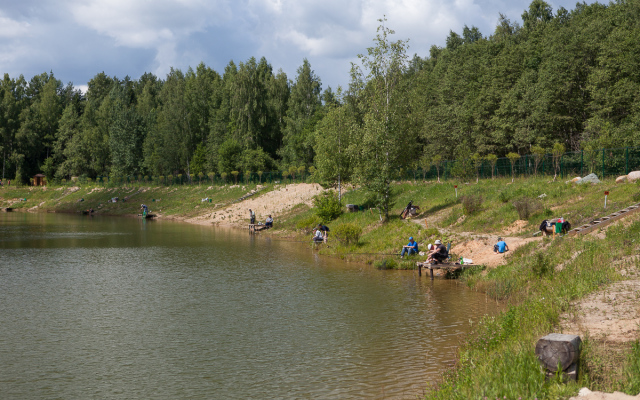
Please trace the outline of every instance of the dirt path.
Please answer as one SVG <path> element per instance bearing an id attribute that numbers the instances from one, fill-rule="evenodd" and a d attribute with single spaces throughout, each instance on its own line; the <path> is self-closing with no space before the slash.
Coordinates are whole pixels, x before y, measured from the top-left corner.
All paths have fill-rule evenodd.
<path id="1" fill-rule="evenodd" d="M 478 234 L 467 232 L 453 232 L 445 228 L 441 228 L 439 225 L 444 217 L 441 213 L 437 213 L 426 218 L 428 226 L 435 227 L 441 232 L 453 235 L 460 239 L 452 244 L 451 252 L 460 257 L 471 259 L 475 265 L 484 265 L 491 268 L 504 264 L 512 251 L 532 241 L 541 241 L 540 237 L 531 237 L 523 238 L 516 235 L 526 232 L 527 221 L 517 220 L 511 225 L 507 227 L 499 234 Z M 509 249 L 510 250 L 502 254 L 494 253 L 493 247 L 498 241 L 500 237 L 506 242 Z M 418 218 L 411 221 L 424 225 L 424 218 Z"/>
<path id="2" fill-rule="evenodd" d="M 256 214 L 256 221 L 264 222 L 268 215 L 272 215 L 277 225 L 278 216 L 296 206 L 300 204 L 312 205 L 312 201 L 314 196 L 324 191 L 320 185 L 316 184 L 306 184 L 294 184 L 283 186 L 276 186 L 273 191 L 247 199 L 216 211 L 185 220 L 186 222 L 202 224 L 212 224 L 245 227 L 249 222 L 249 209 L 253 210 Z"/>

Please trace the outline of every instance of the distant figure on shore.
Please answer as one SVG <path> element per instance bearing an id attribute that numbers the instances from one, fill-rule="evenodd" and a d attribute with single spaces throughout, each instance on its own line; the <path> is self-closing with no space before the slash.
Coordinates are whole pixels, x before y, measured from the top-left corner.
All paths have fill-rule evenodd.
<path id="1" fill-rule="evenodd" d="M 250 224 L 255 224 L 255 212 L 250 209 L 249 208 L 250 218 Z"/>
<path id="2" fill-rule="evenodd" d="M 319 229 L 315 229 L 314 232 L 313 241 L 316 242 L 323 242 L 324 240 L 324 236 L 321 230 Z"/>
<path id="3" fill-rule="evenodd" d="M 326 242 L 328 237 L 328 233 L 330 230 L 326 225 L 318 224 L 317 229 L 321 231 L 323 235 L 324 241 Z"/>
<path id="4" fill-rule="evenodd" d="M 504 253 L 505 251 L 509 251 L 509 250 L 508 246 L 504 240 L 500 237 L 498 240 L 497 244 L 494 245 L 494 253 Z"/>
<path id="5" fill-rule="evenodd" d="M 273 219 L 271 215 L 268 215 L 268 216 L 265 221 L 265 225 L 268 229 L 269 228 L 273 227 Z"/>
<path id="6" fill-rule="evenodd" d="M 141 204 L 141 208 L 143 211 L 142 215 L 145 216 L 147 215 L 149 211 L 148 206 L 144 205 L 146 204 Z"/>
<path id="7" fill-rule="evenodd" d="M 403 248 L 401 252 L 401 258 L 403 258 L 406 252 L 408 255 L 417 254 L 418 254 L 419 250 L 418 249 L 418 243 L 414 241 L 413 237 L 409 237 L 409 242 L 407 245 L 403 246 Z"/>

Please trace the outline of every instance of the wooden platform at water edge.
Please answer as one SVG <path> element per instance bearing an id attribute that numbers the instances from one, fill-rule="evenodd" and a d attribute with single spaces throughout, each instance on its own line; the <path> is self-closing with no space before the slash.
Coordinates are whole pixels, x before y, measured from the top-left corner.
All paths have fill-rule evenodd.
<path id="1" fill-rule="evenodd" d="M 419 276 L 422 276 L 422 269 L 429 270 L 431 280 L 435 279 L 434 278 L 434 270 L 444 270 L 448 274 L 454 275 L 468 268 L 475 267 L 475 265 L 463 265 L 455 263 L 446 263 L 432 264 L 425 262 L 417 262 L 416 264 L 418 267 Z"/>

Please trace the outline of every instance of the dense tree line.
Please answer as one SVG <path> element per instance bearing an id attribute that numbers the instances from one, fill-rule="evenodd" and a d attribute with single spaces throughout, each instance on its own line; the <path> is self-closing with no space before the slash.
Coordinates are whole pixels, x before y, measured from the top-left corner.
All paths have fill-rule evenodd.
<path id="1" fill-rule="evenodd" d="M 392 31 L 382 23 L 373 46 L 352 69 L 350 87 L 323 91 L 321 81 L 305 59 L 291 81 L 282 70 L 275 73 L 266 58 L 228 64 L 221 75 L 203 64 L 184 72 L 172 69 L 164 79 L 146 73 L 137 80 L 115 78 L 99 72 L 89 83 L 86 94 L 63 84 L 49 72 L 30 79 L 5 77 L 0 83 L 0 149 L 2 153 L 2 176 L 24 181 L 35 173 L 44 172 L 49 179 L 63 179 L 72 176 L 200 174 L 317 168 L 317 175 L 327 182 L 358 181 L 369 186 L 382 205 L 395 172 L 403 168 L 438 166 L 443 160 L 460 159 L 469 171 L 477 160 L 556 151 L 640 145 L 640 0 L 618 0 L 607 5 L 578 3 L 572 12 L 562 8 L 554 11 L 542 0 L 534 0 L 522 15 L 522 25 L 501 16 L 493 34 L 484 37 L 477 28 L 464 26 L 461 34 L 451 31 L 443 48 L 432 46 L 428 55 L 407 58 L 408 41 L 391 41 Z"/>

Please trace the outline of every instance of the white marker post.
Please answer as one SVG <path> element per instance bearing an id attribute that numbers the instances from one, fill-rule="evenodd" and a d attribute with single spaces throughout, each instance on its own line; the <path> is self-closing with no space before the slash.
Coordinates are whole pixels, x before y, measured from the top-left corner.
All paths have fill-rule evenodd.
<path id="1" fill-rule="evenodd" d="M 454 185 L 456 195 L 456 199 L 458 196 L 457 189 L 457 185 Z"/>
<path id="2" fill-rule="evenodd" d="M 606 210 L 607 202 L 607 197 L 609 193 L 609 191 L 606 191 L 604 192 L 605 196 L 604 207 Z"/>

